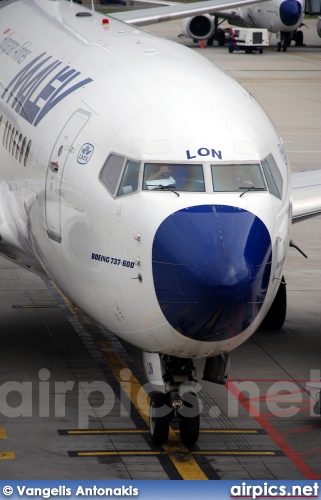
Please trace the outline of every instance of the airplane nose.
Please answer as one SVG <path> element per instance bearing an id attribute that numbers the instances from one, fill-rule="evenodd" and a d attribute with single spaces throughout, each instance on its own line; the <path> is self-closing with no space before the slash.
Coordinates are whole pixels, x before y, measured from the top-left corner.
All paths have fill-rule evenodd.
<path id="1" fill-rule="evenodd" d="M 263 303 L 268 287 L 271 269 L 272 251 L 270 235 L 264 223 L 251 212 L 231 206 L 215 205 L 203 205 L 183 209 L 166 218 L 159 227 L 153 241 L 152 261 L 154 285 L 158 301 L 164 315 L 173 328 L 186 337 L 203 341 L 225 340 L 241 333 L 253 322 Z"/>
<path id="2" fill-rule="evenodd" d="M 295 0 L 287 0 L 283 2 L 282 2 L 280 6 L 280 18 L 282 22 L 285 26 L 292 26 L 296 25 L 299 21 L 302 14 L 302 7 L 301 3 Z"/>

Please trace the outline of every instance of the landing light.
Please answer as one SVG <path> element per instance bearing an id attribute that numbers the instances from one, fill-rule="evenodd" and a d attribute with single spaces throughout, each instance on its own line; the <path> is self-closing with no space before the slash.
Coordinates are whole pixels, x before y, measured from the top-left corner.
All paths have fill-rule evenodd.
<path id="1" fill-rule="evenodd" d="M 172 405 L 173 409 L 177 411 L 178 410 L 180 409 L 183 403 L 181 399 L 175 399 L 172 403 Z"/>

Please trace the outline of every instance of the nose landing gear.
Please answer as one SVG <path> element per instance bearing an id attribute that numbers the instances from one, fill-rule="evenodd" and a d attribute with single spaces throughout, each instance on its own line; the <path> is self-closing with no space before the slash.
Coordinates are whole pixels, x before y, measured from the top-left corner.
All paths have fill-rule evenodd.
<path id="1" fill-rule="evenodd" d="M 281 51 L 286 52 L 292 41 L 292 40 L 295 41 L 295 45 L 298 46 L 304 46 L 303 39 L 304 39 L 303 32 L 300 30 L 296 30 L 292 32 L 281 32 L 280 35 L 281 39 L 282 40 L 277 43 L 277 51 L 279 52 Z"/>
<path id="2" fill-rule="evenodd" d="M 180 436 L 182 443 L 188 446 L 194 445 L 198 439 L 199 435 L 200 420 L 198 399 L 195 393 L 191 392 L 185 393 L 183 399 L 179 399 L 171 393 L 164 394 L 159 392 L 154 392 L 151 397 L 150 414 L 150 431 L 153 443 L 157 445 L 165 444 L 168 439 L 170 423 L 179 422 Z M 173 403 L 170 402 L 173 397 Z"/>
<path id="3" fill-rule="evenodd" d="M 194 368 L 192 360 L 173 357 L 165 355 L 161 357 L 161 363 L 162 367 L 165 392 L 156 391 L 151 394 L 150 415 L 149 421 L 150 425 L 150 431 L 153 443 L 159 445 L 166 443 L 168 438 L 170 424 L 178 422 L 179 426 L 181 440 L 184 445 L 190 446 L 195 444 L 199 436 L 200 420 L 200 403 L 194 389 L 197 381 L 193 377 Z"/>

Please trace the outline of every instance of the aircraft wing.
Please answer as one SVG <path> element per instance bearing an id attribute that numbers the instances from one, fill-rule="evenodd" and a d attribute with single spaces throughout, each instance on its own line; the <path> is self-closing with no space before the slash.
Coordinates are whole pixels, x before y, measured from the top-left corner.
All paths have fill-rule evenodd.
<path id="1" fill-rule="evenodd" d="M 292 219 L 294 223 L 321 213 L 321 169 L 316 170 L 310 170 L 292 174 Z"/>
<path id="2" fill-rule="evenodd" d="M 228 9 L 256 3 L 258 3 L 258 0 L 206 0 L 206 1 L 190 3 L 189 4 L 175 3 L 165 6 L 134 10 L 115 13 L 110 16 L 117 19 L 136 26 L 141 26 L 163 22 L 203 14 L 213 13 Z M 263 2 L 268 0 L 259 0 Z"/>

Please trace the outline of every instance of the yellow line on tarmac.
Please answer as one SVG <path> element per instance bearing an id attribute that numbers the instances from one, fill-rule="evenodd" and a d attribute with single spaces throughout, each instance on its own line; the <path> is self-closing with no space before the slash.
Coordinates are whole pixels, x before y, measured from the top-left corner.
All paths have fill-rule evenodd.
<path id="1" fill-rule="evenodd" d="M 150 432 L 148 430 L 130 429 L 89 429 L 87 430 L 69 430 L 68 429 L 67 434 L 74 435 L 80 435 L 99 434 L 139 434 L 146 433 Z"/>
<path id="2" fill-rule="evenodd" d="M 95 342 L 102 352 L 105 359 L 122 388 L 130 399 L 138 412 L 145 422 L 149 425 L 149 397 L 139 382 L 130 371 L 125 363 L 122 359 L 106 340 L 100 340 Z M 168 443 L 161 445 L 183 479 L 198 480 L 206 480 L 208 479 L 195 460 L 192 455 L 182 443 L 176 435 L 175 431 L 170 426 L 169 433 Z M 124 383 L 124 374 L 128 374 L 128 379 Z"/>
<path id="3" fill-rule="evenodd" d="M 82 429 L 71 429 L 66 431 L 65 430 L 65 434 L 74 435 L 78 435 L 113 434 L 140 434 L 149 433 L 149 430 L 143 429 Z M 200 434 L 258 434 L 257 429 L 200 429 Z M 178 430 L 174 430 L 175 434 L 179 432 Z M 1 431 L 0 433 L 0 439 L 1 437 Z"/>
<path id="4" fill-rule="evenodd" d="M 93 451 L 91 452 L 79 452 L 78 451 L 77 456 L 81 457 L 82 456 L 113 456 L 132 455 L 136 455 L 134 456 L 143 455 L 166 455 L 165 451 L 144 451 L 142 452 L 136 451 Z"/>
<path id="5" fill-rule="evenodd" d="M 321 61 L 321 58 L 319 57 L 308 55 L 306 55 L 301 53 L 289 52 L 290 55 L 294 55 L 295 56 L 307 58 L 315 60 Z"/>
<path id="6" fill-rule="evenodd" d="M 16 458 L 14 452 L 0 452 L 0 460 L 13 459 L 15 459 Z"/>
<path id="7" fill-rule="evenodd" d="M 77 457 L 98 456 L 117 456 L 130 455 L 134 456 L 159 455 L 164 455 L 168 454 L 164 451 L 142 450 L 125 450 L 119 451 L 112 450 L 114 451 L 84 451 L 76 452 Z M 226 456 L 276 456 L 275 452 L 271 451 L 260 451 L 238 450 L 233 451 L 231 450 L 197 450 L 190 453 L 193 455 L 208 455 L 215 456 L 215 455 Z"/>
<path id="8" fill-rule="evenodd" d="M 0 439 L 7 439 L 7 435 L 5 430 L 4 428 L 0 428 Z"/>
<path id="9" fill-rule="evenodd" d="M 11 307 L 18 309 L 32 309 L 36 308 L 45 309 L 52 309 L 50 308 L 58 309 L 56 308 L 60 309 L 62 307 L 58 305 L 39 305 L 35 304 L 33 305 L 14 305 Z"/>

